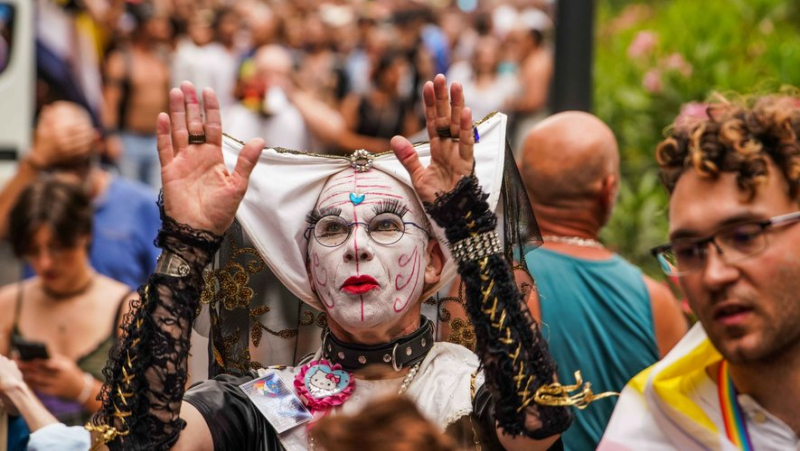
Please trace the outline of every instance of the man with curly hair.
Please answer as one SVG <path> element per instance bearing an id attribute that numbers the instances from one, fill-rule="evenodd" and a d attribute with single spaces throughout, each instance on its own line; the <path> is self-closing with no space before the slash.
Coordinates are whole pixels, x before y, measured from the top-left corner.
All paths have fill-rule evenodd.
<path id="1" fill-rule="evenodd" d="M 699 322 L 663 360 L 635 377 L 624 389 L 600 447 L 605 449 L 796 449 L 800 439 L 800 305 L 795 298 L 800 291 L 800 226 L 800 140 L 800 98 L 782 95 L 762 97 L 744 106 L 727 103 L 709 107 L 707 118 L 679 122 L 656 150 L 662 179 L 670 194 L 670 242 L 652 250 L 666 272 L 677 277 Z"/>

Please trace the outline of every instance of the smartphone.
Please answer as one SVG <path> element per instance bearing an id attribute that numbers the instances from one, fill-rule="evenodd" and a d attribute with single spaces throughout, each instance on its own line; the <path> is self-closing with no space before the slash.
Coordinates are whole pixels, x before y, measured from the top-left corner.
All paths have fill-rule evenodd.
<path id="1" fill-rule="evenodd" d="M 19 354 L 20 360 L 27 361 L 38 359 L 49 359 L 49 354 L 46 345 L 41 342 L 29 341 L 14 335 L 12 338 L 12 344 Z"/>

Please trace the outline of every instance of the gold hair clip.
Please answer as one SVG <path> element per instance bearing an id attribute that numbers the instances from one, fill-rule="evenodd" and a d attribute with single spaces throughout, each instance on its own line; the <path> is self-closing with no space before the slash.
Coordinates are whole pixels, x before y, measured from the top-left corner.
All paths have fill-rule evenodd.
<path id="1" fill-rule="evenodd" d="M 559 383 L 555 383 L 539 387 L 534 396 L 534 401 L 538 404 L 548 406 L 574 406 L 582 410 L 586 408 L 590 403 L 596 400 L 613 396 L 618 396 L 620 393 L 612 392 L 606 392 L 598 394 L 593 394 L 590 381 L 584 384 L 580 371 L 576 371 L 574 374 L 576 381 L 575 385 L 562 385 Z M 577 390 L 581 391 L 573 395 L 568 394 Z"/>

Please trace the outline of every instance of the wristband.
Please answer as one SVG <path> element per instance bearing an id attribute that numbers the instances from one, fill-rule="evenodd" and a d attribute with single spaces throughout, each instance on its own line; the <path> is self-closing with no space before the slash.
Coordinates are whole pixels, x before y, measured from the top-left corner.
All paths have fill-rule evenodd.
<path id="1" fill-rule="evenodd" d="M 188 263 L 182 257 L 166 250 L 158 257 L 155 273 L 175 277 L 184 277 L 190 274 L 191 269 Z"/>
<path id="2" fill-rule="evenodd" d="M 79 404 L 84 405 L 88 401 L 92 394 L 94 386 L 94 377 L 86 371 L 83 375 L 84 381 L 82 389 L 76 400 Z"/>
<path id="3" fill-rule="evenodd" d="M 481 233 L 459 241 L 453 244 L 451 248 L 452 256 L 457 262 L 474 261 L 480 260 L 490 255 L 499 254 L 503 254 L 503 249 L 500 243 L 499 237 L 496 231 L 492 231 Z"/>

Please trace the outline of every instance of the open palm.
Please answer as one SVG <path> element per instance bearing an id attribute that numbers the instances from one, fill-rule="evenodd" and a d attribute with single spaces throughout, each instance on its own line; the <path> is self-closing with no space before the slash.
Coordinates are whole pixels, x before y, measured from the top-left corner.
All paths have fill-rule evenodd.
<path id="1" fill-rule="evenodd" d="M 232 223 L 239 205 L 245 193 L 250 175 L 264 147 L 264 141 L 258 138 L 249 141 L 242 150 L 233 171 L 228 171 L 224 163 L 222 152 L 222 132 L 219 105 L 213 90 L 206 88 L 203 92 L 204 119 L 201 113 L 194 86 L 188 82 L 182 82 L 180 89 L 174 88 L 169 92 L 170 114 L 162 113 L 158 116 L 157 129 L 158 150 L 161 167 L 164 205 L 166 214 L 176 221 L 198 229 L 210 231 L 222 235 Z M 190 135 L 205 136 L 205 143 L 190 144 Z"/>
<path id="2" fill-rule="evenodd" d="M 423 167 L 413 146 L 406 138 L 395 136 L 391 142 L 392 150 L 409 173 L 414 187 L 421 200 L 425 202 L 434 202 L 437 193 L 450 192 L 462 177 L 470 175 L 473 169 L 473 150 L 474 142 L 471 110 L 465 106 L 462 88 L 458 82 L 452 84 L 449 96 L 445 77 L 439 73 L 432 82 L 427 82 L 423 88 L 423 96 L 426 119 L 426 126 L 430 140 L 431 162 L 427 167 Z"/>

